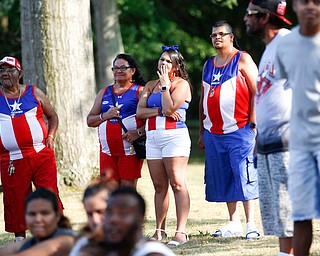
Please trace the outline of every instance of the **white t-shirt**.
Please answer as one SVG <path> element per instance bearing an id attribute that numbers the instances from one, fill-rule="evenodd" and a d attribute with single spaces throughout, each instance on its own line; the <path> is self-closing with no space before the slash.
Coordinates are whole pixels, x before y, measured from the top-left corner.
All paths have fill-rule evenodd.
<path id="1" fill-rule="evenodd" d="M 289 148 L 296 150 L 304 150 L 312 152 L 320 150 L 320 32 L 312 36 L 302 36 L 299 31 L 299 25 L 293 29 L 291 34 L 283 38 L 279 43 L 277 51 L 277 67 L 279 71 L 279 76 L 288 79 L 293 92 L 292 99 L 291 130 Z"/>
<path id="2" fill-rule="evenodd" d="M 289 123 L 291 111 L 291 106 L 292 92 L 288 85 L 287 79 L 276 79 L 275 75 L 277 71 L 274 65 L 277 47 L 279 42 L 282 38 L 290 33 L 290 30 L 284 28 L 279 30 L 278 34 L 267 44 L 259 64 L 259 72 L 257 80 L 257 90 L 255 99 L 256 115 L 258 135 L 258 153 L 266 154 L 270 153 L 288 151 L 289 131 Z"/>
<path id="3" fill-rule="evenodd" d="M 76 241 L 75 245 L 72 248 L 71 253 L 70 251 L 69 256 L 77 256 L 81 249 L 89 243 L 87 242 L 89 242 L 87 237 L 85 236 L 82 237 Z"/>
<path id="4" fill-rule="evenodd" d="M 163 255 L 164 256 L 175 256 L 176 254 L 169 248 L 165 245 L 160 242 L 154 241 L 148 241 L 143 243 L 142 243 L 132 255 L 133 256 L 145 256 L 151 253 L 158 253 Z"/>

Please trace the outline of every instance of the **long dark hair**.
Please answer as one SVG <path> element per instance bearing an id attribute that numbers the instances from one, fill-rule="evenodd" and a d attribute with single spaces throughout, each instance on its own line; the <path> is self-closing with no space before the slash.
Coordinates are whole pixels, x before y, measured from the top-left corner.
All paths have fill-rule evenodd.
<path id="1" fill-rule="evenodd" d="M 213 26 L 212 25 L 212 29 L 215 28 L 219 27 L 224 26 L 227 28 L 228 32 L 233 34 L 234 38 L 233 43 L 233 45 L 236 49 L 241 50 L 241 49 L 238 43 L 237 39 L 235 35 L 232 27 L 227 21 L 223 20 L 218 20 L 220 21 L 215 22 Z"/>
<path id="2" fill-rule="evenodd" d="M 177 50 L 171 49 L 167 49 L 169 50 L 165 50 L 161 53 L 165 52 L 168 53 L 169 56 L 175 69 L 176 75 L 177 76 L 182 78 L 188 82 L 190 87 L 191 92 L 192 94 L 193 90 L 191 83 L 189 79 L 189 75 L 186 69 L 184 58 L 181 53 Z"/>
<path id="3" fill-rule="evenodd" d="M 117 59 L 122 59 L 128 62 L 130 67 L 133 68 L 137 69 L 136 70 L 132 77 L 132 82 L 134 82 L 136 84 L 144 86 L 146 83 L 142 75 L 140 68 L 133 57 L 127 54 L 121 53 L 116 56 L 113 62 L 113 65 Z"/>

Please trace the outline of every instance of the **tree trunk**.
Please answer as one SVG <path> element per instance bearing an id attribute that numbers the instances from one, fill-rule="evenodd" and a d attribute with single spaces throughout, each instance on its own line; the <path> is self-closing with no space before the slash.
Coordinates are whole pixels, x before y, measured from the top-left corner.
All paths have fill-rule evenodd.
<path id="1" fill-rule="evenodd" d="M 97 133 L 96 129 L 88 128 L 86 124 L 86 117 L 92 106 L 95 95 L 95 86 L 92 35 L 90 20 L 90 0 L 42 0 L 20 0 L 21 14 L 22 60 L 22 65 L 25 73 L 24 78 L 24 83 L 33 83 L 43 90 L 48 96 L 49 100 L 54 107 L 59 117 L 59 127 L 56 140 L 56 155 L 60 181 L 71 186 L 81 187 L 85 186 L 94 173 L 98 175 L 98 155 L 99 151 Z"/>
<path id="2" fill-rule="evenodd" d="M 98 81 L 98 87 L 99 89 L 104 87 L 108 84 L 113 83 L 113 75 L 111 69 L 113 60 L 117 54 L 123 52 L 123 46 L 118 17 L 118 12 L 116 2 L 115 0 L 92 0 L 93 6 L 96 41 L 96 58 L 98 74 L 97 73 Z"/>

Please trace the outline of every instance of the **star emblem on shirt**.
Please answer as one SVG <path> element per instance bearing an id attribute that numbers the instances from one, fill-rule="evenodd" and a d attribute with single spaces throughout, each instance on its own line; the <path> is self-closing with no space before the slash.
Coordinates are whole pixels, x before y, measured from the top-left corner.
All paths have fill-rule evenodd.
<path id="1" fill-rule="evenodd" d="M 221 80 L 220 79 L 223 74 L 219 73 L 221 72 L 219 70 L 218 74 L 214 74 L 212 75 L 214 79 L 213 80 L 212 82 L 217 81 Z"/>
<path id="2" fill-rule="evenodd" d="M 118 104 L 118 102 L 116 102 L 116 106 L 115 107 L 120 108 L 124 105 L 122 104 Z M 110 108 L 115 106 L 113 105 L 109 105 Z"/>
<path id="3" fill-rule="evenodd" d="M 17 110 L 21 110 L 20 107 L 22 103 L 17 103 L 15 100 L 14 103 L 11 105 L 9 106 L 12 107 L 12 111 L 15 112 Z"/>

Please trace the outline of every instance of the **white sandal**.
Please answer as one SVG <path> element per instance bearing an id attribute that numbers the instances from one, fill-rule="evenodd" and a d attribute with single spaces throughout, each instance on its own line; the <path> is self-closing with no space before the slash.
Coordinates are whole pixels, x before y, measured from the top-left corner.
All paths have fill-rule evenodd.
<path id="1" fill-rule="evenodd" d="M 250 223 L 248 222 L 246 226 L 246 238 L 247 240 L 252 239 L 259 239 L 260 237 L 260 233 L 254 223 Z"/>
<path id="2" fill-rule="evenodd" d="M 211 235 L 214 237 L 225 237 L 241 235 L 243 234 L 243 229 L 241 223 L 241 222 L 230 221 L 227 225 L 221 227 L 215 231 L 216 232 Z"/>
<path id="3" fill-rule="evenodd" d="M 167 243 L 168 246 L 176 247 L 181 245 L 184 244 L 189 241 L 189 239 L 188 234 L 184 231 L 176 230 L 175 233 L 180 233 L 185 235 L 186 237 L 186 241 L 180 242 L 173 240 L 172 240 Z"/>

